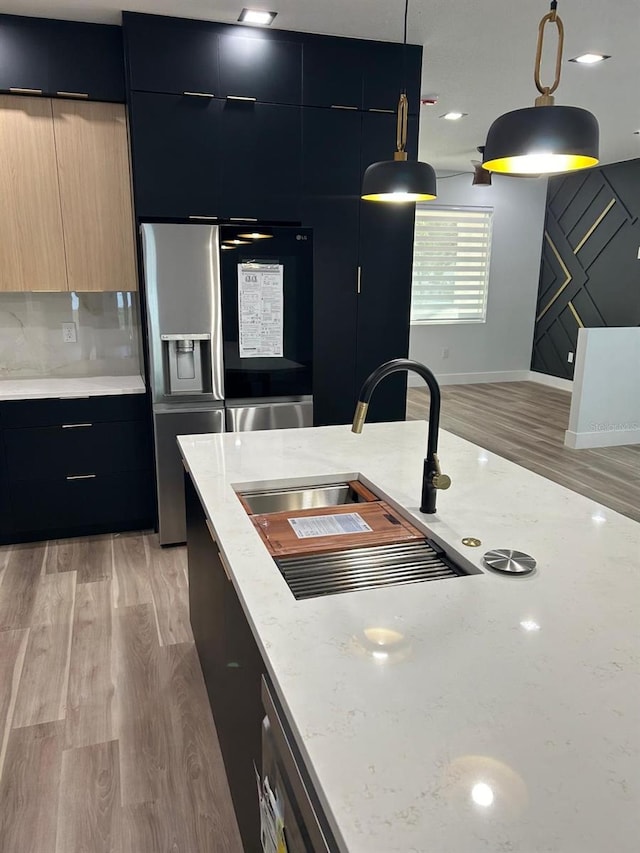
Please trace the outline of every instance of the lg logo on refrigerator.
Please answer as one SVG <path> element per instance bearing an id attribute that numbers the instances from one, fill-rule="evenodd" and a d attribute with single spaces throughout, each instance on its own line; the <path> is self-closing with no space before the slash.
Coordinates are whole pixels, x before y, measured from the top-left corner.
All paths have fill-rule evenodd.
<path id="1" fill-rule="evenodd" d="M 301 241 L 305 241 L 308 239 L 307 235 L 297 234 L 296 236 L 296 240 Z"/>

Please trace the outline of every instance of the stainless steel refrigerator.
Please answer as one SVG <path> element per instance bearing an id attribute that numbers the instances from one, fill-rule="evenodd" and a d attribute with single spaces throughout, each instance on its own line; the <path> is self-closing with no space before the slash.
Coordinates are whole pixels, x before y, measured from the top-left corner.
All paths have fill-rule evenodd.
<path id="1" fill-rule="evenodd" d="M 183 475 L 176 439 L 177 435 L 307 426 L 312 425 L 312 245 L 310 229 L 283 226 L 223 226 L 196 224 L 147 223 L 141 226 L 144 268 L 144 299 L 147 315 L 148 347 L 153 412 L 160 542 L 166 545 L 186 540 Z"/>

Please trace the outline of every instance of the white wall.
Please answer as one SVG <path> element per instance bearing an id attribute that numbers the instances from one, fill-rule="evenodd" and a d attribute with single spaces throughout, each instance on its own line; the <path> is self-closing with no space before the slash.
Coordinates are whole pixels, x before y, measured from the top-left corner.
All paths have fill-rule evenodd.
<path id="1" fill-rule="evenodd" d="M 428 365 L 443 383 L 517 380 L 529 378 L 530 365 L 545 213 L 547 181 L 543 179 L 519 179 L 494 176 L 491 187 L 471 186 L 471 173 L 438 180 L 438 204 L 451 205 L 493 207 L 494 213 L 487 314 L 486 322 L 481 324 L 442 324 L 411 326 L 409 357 Z M 442 358 L 443 348 L 448 348 L 449 358 Z"/>
<path id="2" fill-rule="evenodd" d="M 576 356 L 576 365 L 569 424 L 569 428 L 565 434 L 565 444 L 573 448 L 599 447 L 640 443 L 640 327 L 626 328 L 580 328 Z"/>

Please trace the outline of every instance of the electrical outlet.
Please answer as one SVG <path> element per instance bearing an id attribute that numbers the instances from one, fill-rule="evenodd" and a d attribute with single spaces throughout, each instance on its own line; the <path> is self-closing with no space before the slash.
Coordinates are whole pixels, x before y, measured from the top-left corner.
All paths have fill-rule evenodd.
<path id="1" fill-rule="evenodd" d="M 67 322 L 62 324 L 62 328 L 63 342 L 68 343 L 77 343 L 77 330 L 75 322 Z"/>
<path id="2" fill-rule="evenodd" d="M 449 348 L 445 346 L 442 350 L 441 355 L 442 359 L 448 359 L 449 357 Z"/>
<path id="3" fill-rule="evenodd" d="M 573 363 L 574 361 L 574 354 L 573 352 L 569 352 L 567 358 L 568 363 Z"/>

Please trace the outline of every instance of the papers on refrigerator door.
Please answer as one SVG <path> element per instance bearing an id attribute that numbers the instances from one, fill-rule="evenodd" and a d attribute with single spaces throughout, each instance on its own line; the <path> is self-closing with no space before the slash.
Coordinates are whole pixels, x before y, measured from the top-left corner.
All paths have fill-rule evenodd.
<path id="1" fill-rule="evenodd" d="M 284 316 L 283 293 L 283 266 L 279 264 L 255 263 L 238 264 L 239 358 L 272 357 L 283 357 L 283 336 Z"/>

